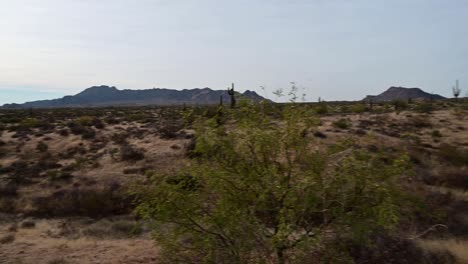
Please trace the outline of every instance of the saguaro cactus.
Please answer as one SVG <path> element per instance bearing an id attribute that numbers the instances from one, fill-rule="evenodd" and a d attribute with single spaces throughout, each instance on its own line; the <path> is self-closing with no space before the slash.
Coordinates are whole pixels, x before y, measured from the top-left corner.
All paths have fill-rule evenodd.
<path id="1" fill-rule="evenodd" d="M 453 94 L 456 100 L 458 100 L 458 98 L 461 92 L 461 89 L 459 87 L 459 82 L 460 81 L 456 80 L 456 84 L 452 89 Z"/>
<path id="2" fill-rule="evenodd" d="M 235 108 L 236 103 L 235 94 L 234 87 L 234 83 L 232 83 L 232 87 L 230 88 L 228 88 L 228 93 L 231 99 L 231 108 Z"/>

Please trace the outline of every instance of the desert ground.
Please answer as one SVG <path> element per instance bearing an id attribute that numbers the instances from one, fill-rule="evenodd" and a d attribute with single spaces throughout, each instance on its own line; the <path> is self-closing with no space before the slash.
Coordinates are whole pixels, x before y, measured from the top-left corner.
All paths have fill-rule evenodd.
<path id="1" fill-rule="evenodd" d="M 181 107 L 124 107 L 118 108 L 0 110 L 0 263 L 158 263 L 158 245 L 151 237 L 151 230 L 145 222 L 133 213 L 135 201 L 131 191 L 147 181 L 150 172 L 165 173 L 175 172 L 190 160 L 189 153 L 195 143 L 195 133 L 184 114 L 188 110 Z M 420 263 L 468 263 L 468 102 L 443 101 L 435 103 L 414 103 L 396 111 L 391 104 L 376 105 L 371 109 L 361 103 L 339 104 L 328 103 L 326 112 L 317 104 L 303 106 L 316 108 L 318 124 L 309 134 L 314 137 L 318 146 L 328 146 L 344 141 L 372 151 L 405 151 L 410 157 L 414 169 L 401 176 L 400 182 L 406 192 L 418 198 L 419 207 L 402 205 L 404 216 L 394 236 L 375 244 L 379 249 L 363 249 L 355 257 L 355 263 L 412 263 L 416 259 Z M 195 115 L 214 115 L 216 107 L 195 108 Z"/>

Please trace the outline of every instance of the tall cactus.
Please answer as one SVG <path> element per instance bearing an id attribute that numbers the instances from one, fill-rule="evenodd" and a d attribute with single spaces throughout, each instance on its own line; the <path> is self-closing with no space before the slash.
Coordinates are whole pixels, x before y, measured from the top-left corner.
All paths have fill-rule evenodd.
<path id="1" fill-rule="evenodd" d="M 461 89 L 459 87 L 459 82 L 460 81 L 456 80 L 456 84 L 452 89 L 453 94 L 456 100 L 458 100 L 458 98 L 461 92 Z"/>
<path id="2" fill-rule="evenodd" d="M 231 99 L 231 108 L 235 108 L 236 103 L 235 94 L 234 87 L 234 83 L 232 83 L 232 87 L 230 88 L 228 88 L 228 93 Z"/>

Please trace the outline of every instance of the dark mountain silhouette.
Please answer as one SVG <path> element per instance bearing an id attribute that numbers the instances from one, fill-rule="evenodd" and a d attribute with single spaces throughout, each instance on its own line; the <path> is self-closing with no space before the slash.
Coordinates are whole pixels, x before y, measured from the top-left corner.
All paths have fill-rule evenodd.
<path id="1" fill-rule="evenodd" d="M 384 92 L 378 95 L 370 95 L 366 96 L 363 100 L 368 101 L 378 102 L 389 101 L 400 100 L 417 99 L 421 99 L 436 100 L 445 99 L 445 97 L 436 94 L 432 94 L 425 92 L 419 88 L 413 88 L 395 87 L 391 87 Z"/>
<path id="2" fill-rule="evenodd" d="M 125 105 L 180 105 L 184 104 L 191 105 L 202 105 L 219 104 L 221 95 L 226 106 L 229 102 L 230 98 L 227 91 L 219 90 L 213 90 L 209 88 L 198 89 L 200 88 L 179 90 L 157 88 L 144 90 L 119 90 L 115 87 L 103 86 L 93 86 L 73 96 L 66 96 L 59 99 L 34 101 L 21 104 L 5 104 L 2 108 L 47 108 L 70 107 L 114 106 Z M 238 96 L 250 99 L 256 101 L 264 100 L 264 98 L 253 91 L 248 90 L 243 93 L 238 93 Z"/>

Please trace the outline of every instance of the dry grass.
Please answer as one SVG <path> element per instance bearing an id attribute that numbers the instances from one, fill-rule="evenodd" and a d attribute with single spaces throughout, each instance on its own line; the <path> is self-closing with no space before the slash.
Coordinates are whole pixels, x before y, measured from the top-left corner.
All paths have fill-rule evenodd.
<path id="1" fill-rule="evenodd" d="M 457 263 L 464 264 L 468 263 L 468 241 L 462 240 L 450 239 L 445 240 L 417 240 L 418 245 L 422 248 L 428 251 L 433 252 L 442 252 L 447 251 L 451 253 L 456 259 Z"/>

